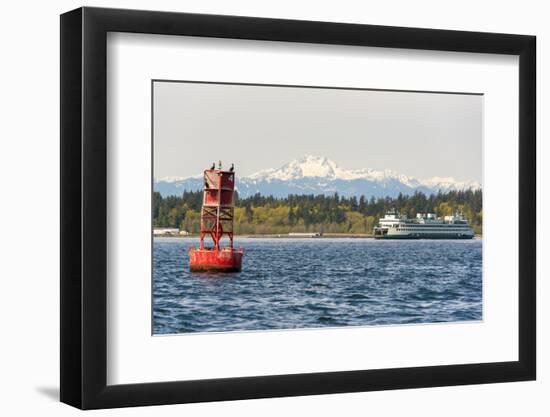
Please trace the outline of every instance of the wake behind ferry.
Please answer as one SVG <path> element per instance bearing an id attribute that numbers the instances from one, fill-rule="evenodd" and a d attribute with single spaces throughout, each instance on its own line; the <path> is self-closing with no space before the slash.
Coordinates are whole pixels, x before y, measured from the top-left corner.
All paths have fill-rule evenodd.
<path id="1" fill-rule="evenodd" d="M 374 235 L 375 239 L 472 239 L 474 236 L 474 231 L 465 218 L 459 214 L 438 218 L 434 213 L 418 213 L 415 219 L 410 219 L 395 212 L 391 212 L 386 214 L 384 218 L 380 219 L 378 226 L 374 228 Z"/>

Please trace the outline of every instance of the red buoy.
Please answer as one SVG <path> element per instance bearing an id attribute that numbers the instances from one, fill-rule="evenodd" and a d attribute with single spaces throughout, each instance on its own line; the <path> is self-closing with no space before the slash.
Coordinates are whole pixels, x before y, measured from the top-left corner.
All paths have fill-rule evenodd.
<path id="1" fill-rule="evenodd" d="M 200 243 L 199 248 L 191 248 L 189 252 L 191 272 L 215 271 L 220 272 L 240 272 L 242 263 L 243 249 L 233 249 L 234 190 L 235 182 L 235 174 L 232 169 L 228 171 L 221 170 L 221 161 L 218 169 L 204 170 L 203 206 L 201 210 Z M 220 247 L 220 241 L 225 234 L 229 239 L 229 247 Z M 203 239 L 209 235 L 213 242 L 213 247 L 206 247 Z"/>

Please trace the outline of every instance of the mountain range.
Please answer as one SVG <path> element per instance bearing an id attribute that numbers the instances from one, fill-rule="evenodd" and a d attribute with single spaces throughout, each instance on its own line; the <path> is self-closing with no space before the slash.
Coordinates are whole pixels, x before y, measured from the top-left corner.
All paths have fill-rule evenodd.
<path id="1" fill-rule="evenodd" d="M 257 193 L 279 197 L 285 197 L 290 194 L 333 194 L 337 191 L 340 195 L 348 197 L 365 195 L 367 197 L 395 197 L 400 193 L 411 195 L 416 191 L 423 192 L 427 194 L 454 190 L 481 189 L 481 184 L 475 181 L 458 181 L 451 177 L 434 177 L 427 179 L 417 179 L 389 170 L 376 170 L 368 168 L 352 170 L 347 170 L 340 167 L 333 161 L 323 156 L 306 155 L 284 165 L 277 169 L 270 168 L 244 177 L 237 177 L 236 187 L 240 197 L 246 198 Z M 202 174 L 189 177 L 175 177 L 155 179 L 154 184 L 154 190 L 160 192 L 161 196 L 180 195 L 185 191 L 194 191 L 201 190 L 203 186 Z"/>

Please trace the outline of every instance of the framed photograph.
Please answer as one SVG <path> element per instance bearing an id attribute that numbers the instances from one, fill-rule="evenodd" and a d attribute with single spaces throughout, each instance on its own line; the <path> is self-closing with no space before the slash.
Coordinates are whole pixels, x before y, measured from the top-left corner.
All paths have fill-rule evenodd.
<path id="1" fill-rule="evenodd" d="M 61 401 L 85 409 L 534 380 L 536 375 L 535 36 L 210 15 L 93 8 L 82 8 L 61 15 Z"/>

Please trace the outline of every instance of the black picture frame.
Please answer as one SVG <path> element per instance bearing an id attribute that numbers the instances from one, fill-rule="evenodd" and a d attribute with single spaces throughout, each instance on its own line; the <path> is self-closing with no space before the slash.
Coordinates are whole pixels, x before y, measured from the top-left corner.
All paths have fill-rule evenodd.
<path id="1" fill-rule="evenodd" d="M 60 395 L 63 402 L 82 409 L 88 409 L 336 393 L 533 380 L 536 376 L 536 142 L 535 134 L 536 78 L 536 38 L 531 36 L 289 20 L 244 17 L 96 8 L 83 7 L 61 15 L 61 270 L 61 352 Z M 521 220 L 519 231 L 519 361 L 368 370 L 247 377 L 107 386 L 107 304 L 106 266 L 107 250 L 107 180 L 106 41 L 108 32 L 121 32 L 344 45 L 518 55 L 519 59 L 519 216 Z"/>

